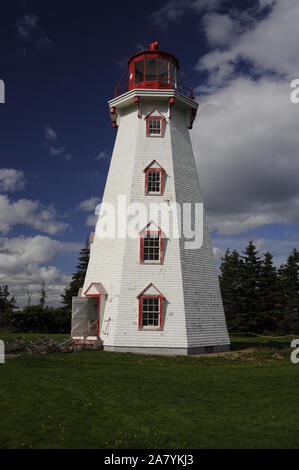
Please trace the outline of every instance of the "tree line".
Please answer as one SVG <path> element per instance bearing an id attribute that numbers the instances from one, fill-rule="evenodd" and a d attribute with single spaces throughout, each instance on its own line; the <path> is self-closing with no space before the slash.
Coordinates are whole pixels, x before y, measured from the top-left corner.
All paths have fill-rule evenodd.
<path id="1" fill-rule="evenodd" d="M 220 270 L 220 284 L 223 302 L 229 331 L 232 333 L 279 334 L 283 335 L 299 333 L 299 252 L 295 248 L 290 254 L 286 262 L 278 268 L 274 267 L 272 254 L 268 252 L 260 256 L 252 240 L 241 254 L 236 251 L 227 250 L 222 259 Z M 90 255 L 90 248 L 88 239 L 79 254 L 76 270 L 62 296 L 62 305 L 58 308 L 47 307 L 47 297 L 45 283 L 41 287 L 40 302 L 36 305 L 32 305 L 28 294 L 28 305 L 22 309 L 18 309 L 14 297 L 10 296 L 7 286 L 0 287 L 0 326 L 11 326 L 14 330 L 23 332 L 30 331 L 56 333 L 62 332 L 69 333 L 71 328 L 72 297 L 77 296 L 79 289 L 83 286 Z"/>
<path id="2" fill-rule="evenodd" d="M 220 285 L 229 331 L 237 333 L 274 334 L 288 335 L 299 333 L 299 253 L 297 249 L 293 249 L 286 262 L 278 268 L 274 267 L 272 254 L 268 252 L 260 256 L 252 240 L 241 255 L 236 251 L 227 250 L 222 260 L 220 268 Z"/>

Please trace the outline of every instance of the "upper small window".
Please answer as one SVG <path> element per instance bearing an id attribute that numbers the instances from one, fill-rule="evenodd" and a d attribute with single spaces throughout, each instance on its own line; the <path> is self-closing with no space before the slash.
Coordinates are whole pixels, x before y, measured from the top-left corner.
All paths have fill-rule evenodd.
<path id="1" fill-rule="evenodd" d="M 161 136 L 162 128 L 162 123 L 160 118 L 156 119 L 151 118 L 150 117 L 148 127 L 149 125 L 149 136 L 153 136 L 157 135 Z"/>
<path id="2" fill-rule="evenodd" d="M 156 116 L 158 115 L 150 115 L 146 117 L 146 133 L 147 137 L 164 137 L 165 127 L 165 119 L 162 115 Z"/>

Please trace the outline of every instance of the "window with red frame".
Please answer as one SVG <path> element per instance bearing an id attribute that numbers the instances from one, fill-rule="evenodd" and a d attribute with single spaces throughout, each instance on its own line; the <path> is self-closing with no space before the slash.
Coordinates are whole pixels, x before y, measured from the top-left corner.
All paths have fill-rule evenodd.
<path id="1" fill-rule="evenodd" d="M 146 264 L 146 263 L 153 264 L 151 263 L 158 264 L 163 264 L 163 239 L 161 231 L 153 231 L 147 230 L 142 233 L 140 239 L 140 262 Z"/>
<path id="2" fill-rule="evenodd" d="M 162 329 L 163 323 L 163 297 L 159 296 L 145 296 L 140 297 L 139 302 L 139 329 Z"/>
<path id="3" fill-rule="evenodd" d="M 164 170 L 160 168 L 150 168 L 146 170 L 145 179 L 145 190 L 146 194 L 161 195 L 163 194 Z"/>
<path id="4" fill-rule="evenodd" d="M 153 264 L 163 264 L 163 239 L 162 235 L 161 230 L 156 231 L 146 230 L 140 235 L 140 262 L 146 264 L 146 263 Z"/>
<path id="5" fill-rule="evenodd" d="M 164 137 L 164 119 L 161 117 L 152 116 L 147 118 L 146 123 L 146 129 L 147 137 Z"/>

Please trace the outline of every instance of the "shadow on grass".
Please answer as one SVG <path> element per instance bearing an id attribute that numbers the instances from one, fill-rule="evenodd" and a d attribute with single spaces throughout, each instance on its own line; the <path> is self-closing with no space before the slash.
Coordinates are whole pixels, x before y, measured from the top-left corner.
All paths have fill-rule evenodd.
<path id="1" fill-rule="evenodd" d="M 272 349 L 280 350 L 284 349 L 289 348 L 292 340 L 292 338 L 280 338 L 262 337 L 264 338 L 256 337 L 248 337 L 245 336 L 241 337 L 231 337 L 231 351 L 238 351 L 250 348 L 261 349 L 267 348 Z"/>

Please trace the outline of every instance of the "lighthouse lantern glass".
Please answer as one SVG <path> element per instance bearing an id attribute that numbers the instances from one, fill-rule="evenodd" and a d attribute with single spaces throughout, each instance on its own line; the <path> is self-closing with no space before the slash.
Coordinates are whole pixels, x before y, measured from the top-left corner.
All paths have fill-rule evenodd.
<path id="1" fill-rule="evenodd" d="M 135 89 L 155 89 L 166 90 L 175 89 L 194 100 L 193 88 L 189 85 L 184 73 L 180 73 L 179 68 L 179 63 L 175 56 L 169 53 L 158 50 L 157 43 L 151 43 L 149 51 L 141 51 L 134 54 L 128 61 L 128 77 L 125 70 L 115 89 L 115 97 L 119 96 L 124 93 L 129 92 Z"/>
<path id="2" fill-rule="evenodd" d="M 172 62 L 170 63 L 171 73 L 171 81 L 172 81 L 171 85 L 173 88 L 177 88 L 177 70 L 176 65 Z"/>
<path id="3" fill-rule="evenodd" d="M 147 58 L 145 62 L 146 80 L 147 82 L 156 81 L 157 79 L 157 59 L 155 58 Z"/>
<path id="4" fill-rule="evenodd" d="M 141 60 L 135 63 L 135 84 L 140 83 L 144 81 L 144 60 Z"/>
<path id="5" fill-rule="evenodd" d="M 160 58 L 158 64 L 158 81 L 164 83 L 169 83 L 169 63 L 167 60 L 163 59 Z"/>
<path id="6" fill-rule="evenodd" d="M 129 89 L 138 88 L 177 88 L 177 65 L 175 60 L 165 54 L 159 54 L 159 53 L 149 56 L 146 52 L 138 56 L 137 58 L 133 59 L 129 65 Z"/>

